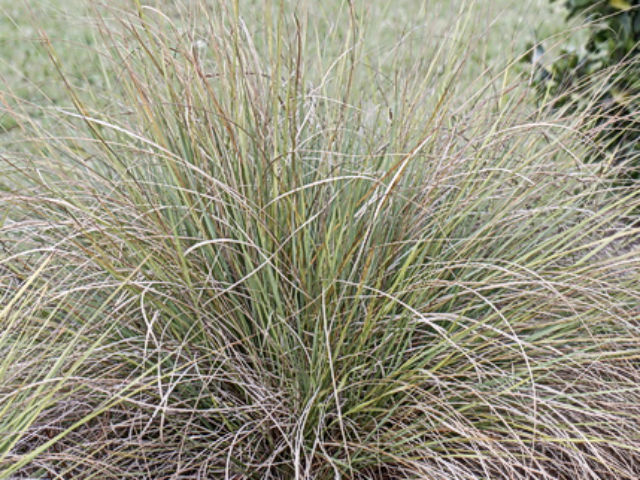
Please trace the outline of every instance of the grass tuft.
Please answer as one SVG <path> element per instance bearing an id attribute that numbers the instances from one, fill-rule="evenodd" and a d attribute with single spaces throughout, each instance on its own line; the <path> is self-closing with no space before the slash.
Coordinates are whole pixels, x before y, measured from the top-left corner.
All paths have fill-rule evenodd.
<path id="1" fill-rule="evenodd" d="M 7 90 L 0 99 L 15 127 L 0 160 L 0 250 L 0 479 L 22 474 L 47 478 L 401 479 L 512 479 L 639 478 L 640 454 L 639 228 L 632 226 L 640 195 L 632 185 L 620 186 L 598 166 L 581 161 L 600 146 L 585 133 L 589 115 L 532 109 L 525 79 L 512 82 L 516 61 L 501 69 L 489 68 L 470 84 L 462 81 L 482 35 L 473 26 L 474 7 L 461 7 L 457 21 L 439 41 L 423 42 L 430 32 L 417 28 L 392 45 L 375 42 L 381 16 L 362 2 L 342 2 L 336 12 L 268 1 L 252 11 L 236 2 L 177 2 L 173 8 L 105 6 L 93 11 L 105 89 L 88 88 L 69 75 L 53 44 L 42 34 L 53 64 L 68 93 L 68 104 L 32 104 Z"/>

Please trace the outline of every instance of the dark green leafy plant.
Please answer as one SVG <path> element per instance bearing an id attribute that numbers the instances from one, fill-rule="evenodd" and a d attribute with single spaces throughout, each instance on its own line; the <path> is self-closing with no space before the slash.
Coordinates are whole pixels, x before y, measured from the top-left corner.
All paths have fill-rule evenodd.
<path id="1" fill-rule="evenodd" d="M 637 168 L 640 164 L 640 138 L 638 114 L 640 110 L 640 0 L 566 0 L 565 5 L 568 11 L 568 18 L 581 17 L 589 24 L 589 33 L 586 41 L 579 50 L 563 49 L 546 74 L 536 76 L 541 97 L 553 99 L 552 104 L 556 108 L 565 107 L 586 109 L 595 114 L 597 139 L 602 145 L 603 155 L 596 155 L 595 160 L 607 159 L 619 163 L 626 160 L 633 170 L 632 175 L 637 178 Z"/>

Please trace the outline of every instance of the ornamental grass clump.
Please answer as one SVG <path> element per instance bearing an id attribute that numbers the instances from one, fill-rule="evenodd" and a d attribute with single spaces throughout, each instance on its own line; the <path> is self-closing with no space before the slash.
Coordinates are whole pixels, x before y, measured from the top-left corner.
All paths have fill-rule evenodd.
<path id="1" fill-rule="evenodd" d="M 257 14 L 226 1 L 179 3 L 175 10 L 146 7 L 105 10 L 94 17 L 102 37 L 103 88 L 79 87 L 50 43 L 49 52 L 69 95 L 69 105 L 35 106 L 3 92 L 4 112 L 18 124 L 2 154 L 0 249 L 0 478 L 25 475 L 47 478 L 395 479 L 636 478 L 640 475 L 640 283 L 637 229 L 628 220 L 640 202 L 637 188 L 617 185 L 583 158 L 599 147 L 582 134 L 586 116 L 550 117 L 527 106 L 527 88 L 508 83 L 510 69 L 488 70 L 469 86 L 459 82 L 472 46 L 482 42 L 470 23 L 474 9 L 461 9 L 459 22 L 435 43 L 425 27 L 417 27 L 399 41 L 381 44 L 376 39 L 390 37 L 383 10 L 348 1 L 330 15 L 306 3 L 259 6 Z"/>

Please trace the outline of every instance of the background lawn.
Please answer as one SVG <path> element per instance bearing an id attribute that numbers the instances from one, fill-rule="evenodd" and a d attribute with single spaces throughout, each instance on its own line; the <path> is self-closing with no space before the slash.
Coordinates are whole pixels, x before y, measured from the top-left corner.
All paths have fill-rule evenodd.
<path id="1" fill-rule="evenodd" d="M 37 102 L 56 103 L 65 102 L 65 96 L 54 67 L 43 45 L 38 30 L 42 28 L 51 41 L 67 74 L 79 85 L 102 85 L 104 74 L 96 47 L 96 29 L 85 0 L 54 0 L 26 1 L 0 0 L 0 72 L 3 89 Z M 560 33 L 566 26 L 561 1 L 551 6 L 547 0 L 533 0 L 525 2 L 515 0 L 471 1 L 473 14 L 473 30 L 480 40 L 471 55 L 471 60 L 467 65 L 466 80 L 470 81 L 487 68 L 499 69 L 525 51 L 527 43 Z M 437 42 L 448 33 L 457 20 L 461 2 L 445 0 L 380 0 L 366 3 L 371 33 L 365 42 L 373 53 L 400 41 L 410 31 L 422 42 Z M 330 19 L 340 10 L 341 0 L 332 0 L 318 3 L 314 10 L 317 15 Z M 9 127 L 12 122 L 5 115 L 0 120 L 0 126 Z M 156 0 L 148 4 L 161 7 L 164 2 Z M 408 55 L 406 61 L 410 63 L 421 60 Z M 261 29 L 259 18 L 252 25 L 257 30 Z M 251 16 L 251 8 L 245 7 L 247 18 Z M 240 2 L 245 6 L 251 2 Z M 94 8 L 102 8 L 93 3 Z"/>

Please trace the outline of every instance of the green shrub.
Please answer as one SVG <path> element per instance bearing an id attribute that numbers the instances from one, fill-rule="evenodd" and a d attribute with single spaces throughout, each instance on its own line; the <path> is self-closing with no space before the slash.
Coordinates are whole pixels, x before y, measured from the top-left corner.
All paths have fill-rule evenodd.
<path id="1" fill-rule="evenodd" d="M 623 220 L 640 202 L 637 191 L 614 187 L 590 165 L 579 161 L 590 149 L 577 129 L 584 117 L 538 119 L 519 103 L 526 89 L 508 85 L 496 96 L 493 79 L 479 79 L 470 93 L 457 82 L 470 48 L 469 12 L 441 43 L 428 42 L 432 31 L 415 29 L 409 36 L 418 50 L 374 43 L 381 29 L 350 1 L 323 17 L 315 2 L 298 2 L 295 16 L 284 1 L 244 10 L 233 2 L 175 2 L 188 14 L 172 18 L 153 8 L 117 11 L 102 23 L 104 69 L 109 91 L 85 91 L 74 86 L 52 49 L 51 54 L 67 85 L 71 105 L 39 108 L 20 101 L 4 107 L 22 132 L 2 155 L 0 238 L 0 476 L 25 475 L 55 478 L 386 479 L 637 478 L 640 463 L 639 264 L 637 233 Z"/>
<path id="2" fill-rule="evenodd" d="M 640 163 L 640 68 L 640 0 L 565 0 L 569 18 L 579 17 L 589 24 L 586 43 L 579 48 L 564 49 L 553 62 L 550 76 L 543 77 L 540 82 L 542 96 L 549 96 L 556 108 L 568 104 L 580 109 L 587 108 L 592 111 L 597 124 L 597 140 L 605 146 L 606 155 L 598 155 L 594 158 L 598 160 L 608 159 L 615 162 L 630 161 L 635 177 Z"/>

